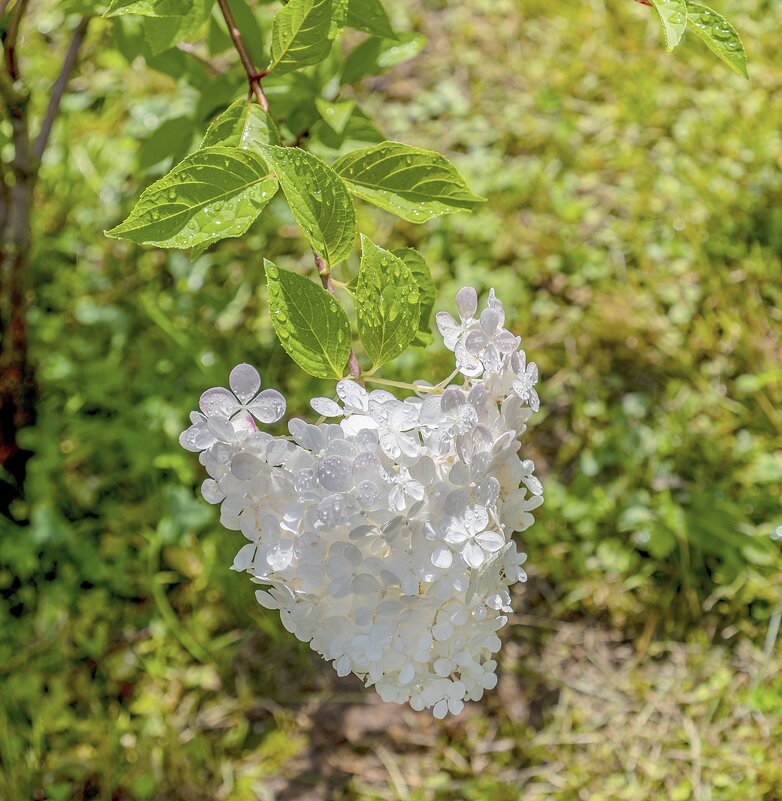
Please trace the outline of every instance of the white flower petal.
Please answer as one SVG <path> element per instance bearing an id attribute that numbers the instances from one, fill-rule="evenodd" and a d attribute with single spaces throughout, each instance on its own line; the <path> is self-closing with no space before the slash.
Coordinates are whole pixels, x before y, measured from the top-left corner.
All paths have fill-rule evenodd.
<path id="1" fill-rule="evenodd" d="M 485 529 L 488 524 L 489 516 L 486 509 L 477 505 L 472 505 L 465 510 L 462 516 L 463 522 L 467 529 L 473 533 L 479 532 Z"/>
<path id="2" fill-rule="evenodd" d="M 504 314 L 497 309 L 489 307 L 484 310 L 480 316 L 480 325 L 487 338 L 491 339 L 498 334 L 504 320 Z"/>
<path id="3" fill-rule="evenodd" d="M 353 470 L 352 462 L 344 457 L 340 456 L 327 456 L 319 463 L 317 473 L 320 484 L 327 490 L 333 492 L 344 492 L 352 488 L 354 483 Z"/>
<path id="4" fill-rule="evenodd" d="M 362 430 L 376 430 L 378 426 L 377 422 L 368 415 L 360 414 L 351 414 L 340 421 L 340 425 L 345 434 L 349 436 L 357 436 Z"/>
<path id="5" fill-rule="evenodd" d="M 210 417 L 207 424 L 208 431 L 214 436 L 216 440 L 226 443 L 232 443 L 236 438 L 236 433 L 234 427 L 228 419 L 223 417 Z"/>
<path id="6" fill-rule="evenodd" d="M 397 444 L 402 454 L 408 458 L 411 459 L 418 457 L 421 452 L 421 445 L 417 434 L 409 433 L 396 435 Z"/>
<path id="7" fill-rule="evenodd" d="M 396 431 L 407 431 L 416 426 L 419 421 L 420 409 L 416 406 L 410 403 L 402 403 L 392 410 L 390 417 L 390 424 Z"/>
<path id="8" fill-rule="evenodd" d="M 286 402 L 281 393 L 273 389 L 268 389 L 259 393 L 255 399 L 246 407 L 261 423 L 270 424 L 278 422 L 284 415 L 286 410 Z"/>
<path id="9" fill-rule="evenodd" d="M 431 557 L 432 564 L 436 567 L 444 569 L 451 567 L 453 560 L 453 556 L 450 549 L 443 545 L 438 545 L 434 550 Z"/>
<path id="10" fill-rule="evenodd" d="M 441 699 L 434 705 L 433 710 L 433 716 L 437 719 L 444 719 L 448 713 L 448 705 L 446 699 Z"/>
<path id="11" fill-rule="evenodd" d="M 527 367 L 527 374 L 529 382 L 533 385 L 537 383 L 539 379 L 538 367 L 535 362 L 530 362 Z"/>
<path id="12" fill-rule="evenodd" d="M 241 548 L 239 552 L 235 555 L 232 568 L 237 571 L 242 572 L 248 569 L 251 565 L 257 550 L 256 544 L 250 543 Z"/>
<path id="13" fill-rule="evenodd" d="M 513 353 L 519 346 L 521 338 L 514 335 L 510 332 L 503 329 L 495 339 L 495 343 L 498 349 L 503 353 Z"/>
<path id="14" fill-rule="evenodd" d="M 271 610 L 275 610 L 280 608 L 279 602 L 268 592 L 264 590 L 258 590 L 255 594 L 256 599 L 259 604 L 265 608 Z"/>
<path id="15" fill-rule="evenodd" d="M 182 447 L 191 452 L 199 452 L 205 450 L 217 441 L 214 436 L 209 430 L 206 423 L 198 423 L 190 427 L 179 436 L 179 442 Z"/>
<path id="16" fill-rule="evenodd" d="M 199 400 L 199 406 L 204 415 L 208 418 L 219 417 L 228 418 L 241 408 L 241 405 L 233 394 L 226 389 L 217 387 L 206 390 L 201 396 Z"/>
<path id="17" fill-rule="evenodd" d="M 490 553 L 495 553 L 501 550 L 506 544 L 506 540 L 499 532 L 493 531 L 484 531 L 476 536 L 475 540 L 484 550 Z"/>
<path id="18" fill-rule="evenodd" d="M 446 348 L 450 350 L 454 350 L 456 344 L 463 333 L 463 328 L 448 312 L 438 312 L 435 316 L 435 322 L 442 336 Z"/>
<path id="19" fill-rule="evenodd" d="M 380 436 L 379 444 L 384 454 L 393 460 L 398 460 L 402 453 L 399 441 L 399 436 L 393 433 L 385 433 Z"/>
<path id="20" fill-rule="evenodd" d="M 202 495 L 207 502 L 207 503 L 214 504 L 220 503 L 225 497 L 225 496 L 220 490 L 217 482 L 210 478 L 205 480 L 202 484 L 201 489 Z"/>
<path id="21" fill-rule="evenodd" d="M 258 371 L 249 364 L 243 363 L 234 367 L 229 376 L 229 385 L 236 396 L 241 402 L 245 403 L 254 397 L 259 390 L 261 385 L 261 380 Z"/>
<path id="22" fill-rule="evenodd" d="M 481 359 L 484 368 L 487 372 L 495 374 L 499 373 L 502 367 L 502 361 L 499 352 L 493 343 L 490 343 L 483 352 Z"/>
<path id="23" fill-rule="evenodd" d="M 368 410 L 368 394 L 364 388 L 354 381 L 349 379 L 343 379 L 337 383 L 336 390 L 337 394 L 343 402 L 346 407 L 353 411 L 360 413 L 366 413 Z"/>
<path id="24" fill-rule="evenodd" d="M 254 455 L 247 453 L 239 453 L 231 460 L 231 471 L 234 476 L 243 481 L 252 480 L 259 474 L 264 465 L 264 463 Z"/>
<path id="25" fill-rule="evenodd" d="M 540 400 L 537 392 L 535 389 L 531 389 L 529 395 L 529 405 L 533 412 L 538 412 L 540 408 Z"/>
<path id="26" fill-rule="evenodd" d="M 459 290 L 456 297 L 456 304 L 462 319 L 463 320 L 473 318 L 477 309 L 477 292 L 473 287 L 467 286 Z"/>
<path id="27" fill-rule="evenodd" d="M 310 404 L 315 412 L 324 417 L 328 418 L 337 417 L 341 417 L 343 413 L 342 407 L 330 398 L 322 397 L 316 397 L 311 400 Z"/>
<path id="28" fill-rule="evenodd" d="M 475 356 L 467 351 L 463 343 L 459 343 L 456 347 L 455 351 L 456 363 L 457 368 L 462 375 L 473 378 L 479 376 L 483 371 L 483 366 L 480 360 Z"/>
<path id="29" fill-rule="evenodd" d="M 482 330 L 478 329 L 471 332 L 464 338 L 464 348 L 466 352 L 475 357 L 479 358 L 488 345 L 490 341 L 486 334 Z"/>
<path id="30" fill-rule="evenodd" d="M 474 569 L 477 569 L 481 567 L 485 561 L 486 557 L 483 549 L 476 542 L 467 542 L 462 549 L 462 556 L 468 566 Z"/>
<path id="31" fill-rule="evenodd" d="M 458 411 L 466 402 L 466 396 L 464 392 L 461 388 L 454 386 L 449 386 L 444 392 L 441 398 L 441 405 L 442 411 L 448 414 Z"/>
<path id="32" fill-rule="evenodd" d="M 498 499 L 500 491 L 500 483 L 494 476 L 486 478 L 479 482 L 475 489 L 475 497 L 478 504 L 487 508 L 494 506 Z"/>

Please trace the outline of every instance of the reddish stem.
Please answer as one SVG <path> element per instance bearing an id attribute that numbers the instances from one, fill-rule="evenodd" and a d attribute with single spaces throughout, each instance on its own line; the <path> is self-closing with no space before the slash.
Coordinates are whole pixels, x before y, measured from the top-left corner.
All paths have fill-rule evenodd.
<path id="1" fill-rule="evenodd" d="M 266 75 L 267 71 L 258 71 L 254 65 L 245 46 L 227 0 L 217 0 L 232 40 L 247 75 L 250 89 L 250 94 L 254 96 L 263 110 L 269 113 L 269 106 L 261 85 L 261 79 Z"/>

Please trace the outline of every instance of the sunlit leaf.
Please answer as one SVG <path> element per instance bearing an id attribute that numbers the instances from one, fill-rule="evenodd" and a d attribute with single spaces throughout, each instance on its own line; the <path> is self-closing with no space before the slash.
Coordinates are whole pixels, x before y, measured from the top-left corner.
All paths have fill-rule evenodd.
<path id="1" fill-rule="evenodd" d="M 107 232 L 108 236 L 166 248 L 187 248 L 243 234 L 271 199 L 277 188 L 277 181 L 262 159 L 248 151 L 234 148 L 212 147 L 197 151 L 187 157 L 166 175 L 145 190 L 131 213 L 124 222 Z"/>
<path id="2" fill-rule="evenodd" d="M 363 31 L 373 35 L 396 40 L 396 35 L 391 26 L 387 13 L 380 0 L 349 0 L 345 25 Z"/>
<path id="3" fill-rule="evenodd" d="M 431 316 L 436 296 L 436 289 L 429 269 L 425 261 L 419 252 L 412 248 L 403 248 L 392 251 L 393 255 L 402 259 L 412 273 L 419 290 L 420 302 L 419 315 L 416 335 L 411 344 L 422 346 L 430 344 L 433 339 L 431 331 Z"/>
<path id="4" fill-rule="evenodd" d="M 329 37 L 332 5 L 331 0 L 290 0 L 275 16 L 273 24 L 271 42 L 271 62 L 268 69 L 280 74 L 320 62 L 328 56 L 332 43 Z"/>
<path id="5" fill-rule="evenodd" d="M 417 282 L 407 264 L 399 257 L 377 246 L 366 237 L 362 236 L 362 250 L 360 268 L 354 288 L 354 294 L 359 335 L 366 352 L 376 367 L 402 354 L 416 336 L 420 314 L 420 294 Z"/>
<path id="6" fill-rule="evenodd" d="M 748 79 L 747 60 L 746 53 L 740 37 L 735 28 L 722 16 L 708 7 L 695 3 L 687 2 L 687 14 L 691 29 L 700 37 L 713 52 L 736 72 Z"/>
<path id="7" fill-rule="evenodd" d="M 254 150 L 260 144 L 280 144 L 279 134 L 272 117 L 256 103 L 242 98 L 234 102 L 211 123 L 204 137 L 201 148 L 219 145 Z"/>
<path id="8" fill-rule="evenodd" d="M 342 133 L 351 117 L 355 108 L 355 102 L 351 100 L 347 100 L 338 102 L 330 102 L 322 98 L 316 98 L 315 104 L 321 117 L 328 126 L 338 134 Z"/>
<path id="9" fill-rule="evenodd" d="M 485 200 L 471 191 L 462 177 L 448 160 L 436 152 L 413 147 L 405 144 L 387 141 L 372 147 L 346 154 L 333 165 L 335 172 L 342 177 L 353 194 L 385 209 L 410 222 L 421 223 L 440 215 L 471 209 Z"/>
<path id="10" fill-rule="evenodd" d="M 213 0 L 184 0 L 179 5 L 179 11 L 174 15 L 161 16 L 157 15 L 150 15 L 143 21 L 143 27 L 145 39 L 152 53 L 156 54 L 175 46 L 179 43 L 192 37 L 209 16 Z"/>
<path id="11" fill-rule="evenodd" d="M 687 25 L 687 8 L 685 0 L 649 0 L 657 11 L 663 27 L 666 49 L 669 53 L 679 43 Z"/>
<path id="12" fill-rule="evenodd" d="M 299 149 L 271 146 L 262 146 L 261 150 L 276 174 L 294 217 L 303 229 L 313 248 L 330 266 L 347 258 L 354 246 L 357 231 L 354 207 L 346 186 L 334 171 L 314 155 Z"/>
<path id="13" fill-rule="evenodd" d="M 130 14 L 153 17 L 166 17 L 187 15 L 193 4 L 190 0 L 113 0 L 103 16 L 110 17 Z"/>
<path id="14" fill-rule="evenodd" d="M 269 260 L 265 260 L 264 264 L 267 280 L 269 309 L 273 326 L 283 348 L 299 366 L 312 375 L 325 378 L 339 378 L 343 376 L 351 350 L 351 334 L 349 321 L 344 311 L 332 296 L 324 289 L 305 277 L 278 267 Z"/>
<path id="15" fill-rule="evenodd" d="M 373 37 L 366 40 L 354 48 L 347 57 L 342 72 L 342 83 L 354 83 L 368 76 L 378 74 L 413 58 L 422 51 L 427 41 L 426 37 L 421 34 L 407 32 L 398 36 L 396 41 L 384 38 Z"/>

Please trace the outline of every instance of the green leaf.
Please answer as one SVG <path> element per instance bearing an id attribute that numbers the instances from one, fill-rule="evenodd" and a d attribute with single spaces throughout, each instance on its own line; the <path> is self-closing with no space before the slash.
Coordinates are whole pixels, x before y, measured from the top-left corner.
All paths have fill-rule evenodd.
<path id="1" fill-rule="evenodd" d="M 354 206 L 345 185 L 335 172 L 314 155 L 299 149 L 266 145 L 260 148 L 275 172 L 295 219 L 301 225 L 315 252 L 331 265 L 347 258 L 354 246 L 357 231 Z"/>
<path id="2" fill-rule="evenodd" d="M 113 0 L 103 16 L 110 17 L 131 14 L 152 17 L 164 17 L 179 16 L 188 13 L 191 4 L 184 0 Z"/>
<path id="3" fill-rule="evenodd" d="M 271 116 L 255 103 L 242 98 L 235 101 L 211 123 L 201 144 L 202 148 L 218 145 L 253 150 L 257 150 L 259 144 L 279 144 L 280 140 L 276 126 Z"/>
<path id="4" fill-rule="evenodd" d="M 346 25 L 373 35 L 395 40 L 397 37 L 391 26 L 388 16 L 380 0 L 349 0 L 346 21 Z"/>
<path id="5" fill-rule="evenodd" d="M 391 252 L 405 263 L 413 276 L 419 289 L 420 306 L 416 337 L 412 341 L 412 345 L 425 346 L 433 341 L 431 329 L 431 316 L 436 296 L 436 289 L 429 269 L 425 261 L 417 250 L 410 248 L 401 248 Z"/>
<path id="6" fill-rule="evenodd" d="M 386 141 L 375 146 L 346 154 L 333 165 L 335 172 L 342 177 L 353 194 L 385 209 L 410 222 L 421 223 L 440 215 L 471 209 L 484 200 L 469 189 L 465 181 L 450 162 L 438 153 L 399 143 Z"/>
<path id="7" fill-rule="evenodd" d="M 649 0 L 657 11 L 661 21 L 664 33 L 666 51 L 671 52 L 679 43 L 687 25 L 687 9 L 685 0 Z"/>
<path id="8" fill-rule="evenodd" d="M 210 18 L 207 36 L 207 47 L 209 55 L 212 56 L 225 52 L 233 47 L 233 43 L 225 27 L 225 23 L 217 9 L 214 9 Z"/>
<path id="9" fill-rule="evenodd" d="M 353 113 L 355 106 L 355 102 L 351 100 L 347 100 L 338 102 L 330 102 L 322 98 L 316 98 L 315 104 L 324 122 L 337 134 L 342 134 Z"/>
<path id="10" fill-rule="evenodd" d="M 740 37 L 735 28 L 722 16 L 708 7 L 695 3 L 687 2 L 687 15 L 692 29 L 706 44 L 712 51 L 742 77 L 748 78 L 747 61 L 746 53 Z"/>
<path id="11" fill-rule="evenodd" d="M 346 84 L 354 83 L 368 76 L 378 74 L 413 58 L 419 54 L 426 44 L 427 40 L 425 36 L 410 32 L 398 35 L 398 42 L 383 38 L 369 38 L 354 48 L 347 57 L 342 72 L 342 82 Z"/>
<path id="12" fill-rule="evenodd" d="M 290 0 L 275 16 L 273 24 L 271 42 L 271 62 L 268 69 L 279 74 L 292 71 L 302 67 L 318 63 L 327 57 L 331 49 L 332 42 L 329 38 L 331 19 L 332 0 Z"/>
<path id="13" fill-rule="evenodd" d="M 194 55 L 177 49 L 169 49 L 159 54 L 153 54 L 146 40 L 141 18 L 123 17 L 115 20 L 113 31 L 118 47 L 131 64 L 139 55 L 143 57 L 148 68 L 171 77 L 176 81 L 183 80 L 196 89 L 200 89 L 214 80 Z"/>
<path id="14" fill-rule="evenodd" d="M 279 268 L 269 260 L 264 260 L 268 289 L 268 303 L 273 326 L 282 346 L 295 362 L 311 375 L 324 378 L 342 378 L 351 350 L 351 329 L 346 313 L 326 290 L 301 275 Z"/>
<path id="15" fill-rule="evenodd" d="M 416 336 L 420 314 L 420 293 L 416 280 L 407 264 L 399 257 L 377 246 L 366 237 L 362 236 L 362 255 L 354 293 L 359 335 L 367 353 L 376 368 L 403 353 Z"/>
<path id="16" fill-rule="evenodd" d="M 174 15 L 163 16 L 157 15 L 150 15 L 144 20 L 143 27 L 146 41 L 152 53 L 157 54 L 178 44 L 192 37 L 208 17 L 210 13 L 213 0 L 183 0 L 178 4 L 179 11 Z"/>
<path id="17" fill-rule="evenodd" d="M 166 248 L 186 248 L 243 234 L 271 199 L 277 188 L 277 181 L 260 158 L 248 151 L 234 148 L 210 147 L 189 155 L 166 175 L 145 190 L 130 215 L 124 222 L 107 232 L 108 236 L 128 239 L 136 243 Z"/>

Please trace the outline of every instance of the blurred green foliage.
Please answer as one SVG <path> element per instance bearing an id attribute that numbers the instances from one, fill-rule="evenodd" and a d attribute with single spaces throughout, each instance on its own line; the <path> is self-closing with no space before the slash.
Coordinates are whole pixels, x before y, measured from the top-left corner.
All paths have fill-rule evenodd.
<path id="1" fill-rule="evenodd" d="M 532 580 L 516 607 L 546 619 L 609 629 L 644 652 L 671 636 L 700 648 L 667 696 L 683 721 L 660 735 L 663 756 L 627 765 L 611 761 L 626 744 L 608 721 L 590 741 L 595 710 L 582 706 L 565 722 L 545 703 L 538 718 L 521 723 L 510 704 L 487 700 L 488 718 L 437 729 L 415 717 L 426 737 L 419 787 L 406 787 L 392 758 L 384 781 L 345 777 L 329 797 L 439 799 L 463 798 L 779 799 L 782 776 L 768 749 L 780 741 L 782 697 L 773 643 L 759 656 L 782 606 L 780 543 L 771 537 L 782 525 L 782 87 L 778 55 L 782 18 L 771 1 L 721 2 L 743 35 L 752 59 L 751 83 L 720 69 L 699 42 L 686 37 L 674 57 L 662 54 L 650 8 L 623 2 L 409 0 L 392 8 L 396 27 L 429 37 L 422 55 L 358 86 L 355 97 L 388 138 L 445 151 L 487 203 L 477 211 L 415 227 L 367 206 L 359 207 L 360 228 L 386 247 L 418 247 L 433 270 L 441 309 L 464 283 L 496 290 L 542 374 L 543 411 L 527 437 L 547 487 L 544 515 L 524 536 Z M 145 250 L 101 235 L 125 217 L 140 189 L 171 166 L 162 144 L 174 130 L 185 153 L 203 134 L 213 115 L 243 91 L 244 80 L 217 29 L 209 35 L 211 67 L 180 49 L 145 59 L 136 55 L 133 27 L 96 19 L 45 160 L 34 218 L 32 348 L 42 392 L 38 423 L 23 439 L 35 453 L 17 525 L 0 521 L 0 797 L 11 799 L 255 799 L 293 770 L 315 736 L 307 713 L 330 672 L 253 601 L 251 585 L 227 569 L 237 542 L 194 491 L 203 476 L 175 440 L 203 388 L 222 384 L 233 363 L 251 361 L 298 413 L 325 385 L 296 368 L 276 343 L 266 311 L 262 258 L 305 272 L 311 269 L 306 244 L 278 197 L 242 240 L 227 240 L 191 263 L 184 254 Z M 40 116 L 65 43 L 58 34 L 79 3 L 41 3 L 18 48 Z M 549 633 L 511 626 L 502 670 L 532 692 L 541 685 Z M 385 368 L 388 378 L 439 377 L 444 350 L 436 343 Z M 675 660 L 662 645 L 621 692 L 654 705 L 650 690 Z M 693 743 L 690 719 L 704 744 L 699 774 L 672 756 Z M 420 49 L 420 35 L 386 51 L 392 67 L 401 48 Z M 300 109 L 297 126 L 318 125 L 318 111 Z M 557 779 L 534 776 L 541 764 L 559 765 Z M 728 754 L 717 734 L 729 727 L 736 744 Z M 251 19 L 266 32 L 268 16 L 263 4 Z M 478 761 L 475 743 L 499 742 Z M 364 74 L 355 50 L 349 69 Z"/>

